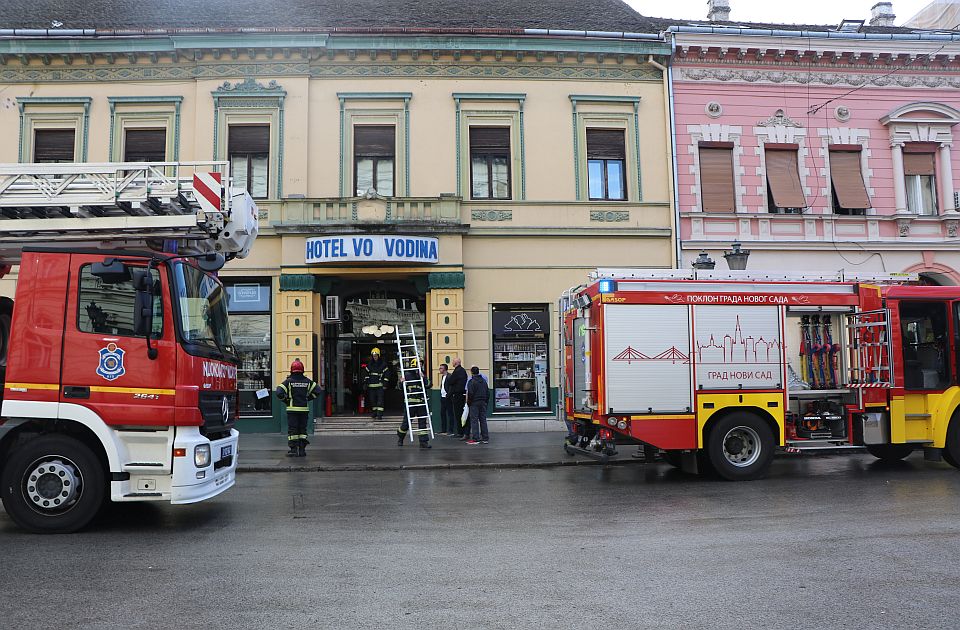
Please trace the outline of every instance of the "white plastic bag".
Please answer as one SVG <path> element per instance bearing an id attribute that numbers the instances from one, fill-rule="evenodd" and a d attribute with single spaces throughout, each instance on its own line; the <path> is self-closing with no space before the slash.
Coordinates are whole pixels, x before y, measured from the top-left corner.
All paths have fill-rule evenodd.
<path id="1" fill-rule="evenodd" d="M 469 418 L 469 412 L 470 414 L 469 406 L 465 405 L 463 411 L 461 415 L 461 427 L 465 426 Z"/>

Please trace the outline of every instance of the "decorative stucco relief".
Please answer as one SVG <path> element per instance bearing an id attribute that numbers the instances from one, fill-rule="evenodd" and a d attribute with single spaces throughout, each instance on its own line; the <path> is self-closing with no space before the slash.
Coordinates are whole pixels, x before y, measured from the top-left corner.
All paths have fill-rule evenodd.
<path id="1" fill-rule="evenodd" d="M 681 68 L 678 73 L 680 79 L 695 81 L 716 81 L 723 82 L 740 81 L 750 83 L 766 83 L 779 84 L 786 83 L 857 87 L 861 86 L 892 87 L 960 88 L 960 75 L 897 74 L 889 76 L 879 74 L 795 71 L 738 69 L 724 68 Z"/>

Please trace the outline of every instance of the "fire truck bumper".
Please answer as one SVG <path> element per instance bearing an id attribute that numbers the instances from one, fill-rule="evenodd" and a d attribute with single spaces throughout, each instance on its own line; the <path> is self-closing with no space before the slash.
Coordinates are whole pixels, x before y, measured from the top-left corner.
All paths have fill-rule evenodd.
<path id="1" fill-rule="evenodd" d="M 187 457 L 176 458 L 173 474 L 170 499 L 172 504 L 183 504 L 199 502 L 219 495 L 234 485 L 238 458 L 238 431 L 232 428 L 229 436 L 212 442 L 197 432 L 182 434 L 178 431 L 175 448 L 186 448 Z M 195 456 L 196 448 L 200 447 L 202 452 L 209 443 L 209 456 L 206 462 L 199 456 Z"/>

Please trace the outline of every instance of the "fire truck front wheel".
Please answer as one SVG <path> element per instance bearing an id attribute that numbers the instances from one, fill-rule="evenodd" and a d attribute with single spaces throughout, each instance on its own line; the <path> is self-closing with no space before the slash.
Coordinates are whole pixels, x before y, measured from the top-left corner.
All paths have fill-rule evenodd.
<path id="1" fill-rule="evenodd" d="M 98 512 L 105 496 L 105 478 L 103 466 L 93 452 L 83 443 L 69 436 L 52 434 L 39 436 L 24 443 L 12 452 L 0 476 L 0 492 L 5 510 L 16 524 L 30 532 L 49 534 L 74 532 L 88 524 Z"/>
<path id="2" fill-rule="evenodd" d="M 714 470 L 722 478 L 733 481 L 752 480 L 762 477 L 767 471 L 772 460 L 774 452 L 774 436 L 769 426 L 762 418 L 750 413 L 734 413 L 719 420 L 710 430 L 707 440 L 707 455 Z"/>
<path id="3" fill-rule="evenodd" d="M 945 446 L 942 451 L 942 457 L 947 463 L 956 468 L 960 468 L 960 412 L 955 412 L 947 431 Z"/>

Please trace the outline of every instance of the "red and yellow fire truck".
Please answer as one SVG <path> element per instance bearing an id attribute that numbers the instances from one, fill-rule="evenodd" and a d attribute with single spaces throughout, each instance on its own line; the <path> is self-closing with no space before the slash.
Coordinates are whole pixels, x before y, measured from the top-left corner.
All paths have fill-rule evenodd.
<path id="1" fill-rule="evenodd" d="M 227 162 L 205 163 L 40 164 L 0 165 L 0 277 L 18 264 L 15 300 L 0 297 L 0 380 L 3 384 L 0 418 L 0 498 L 7 513 L 21 527 L 36 532 L 71 532 L 87 524 L 106 500 L 192 503 L 215 496 L 234 485 L 239 433 L 233 428 L 237 405 L 237 367 L 227 315 L 227 295 L 215 273 L 228 258 L 245 256 L 257 235 L 257 208 L 244 190 L 226 195 Z"/>
<path id="2" fill-rule="evenodd" d="M 645 444 L 662 449 L 668 462 L 692 473 L 709 469 L 729 480 L 753 479 L 765 475 L 777 446 L 794 451 L 862 446 L 879 459 L 900 460 L 919 448 L 929 460 L 960 464 L 960 287 L 918 286 L 913 275 L 809 275 L 691 270 L 598 270 L 587 285 L 566 292 L 561 299 L 565 416 L 576 436 L 567 439 L 567 451 L 603 459 L 614 453 L 617 442 Z"/>

